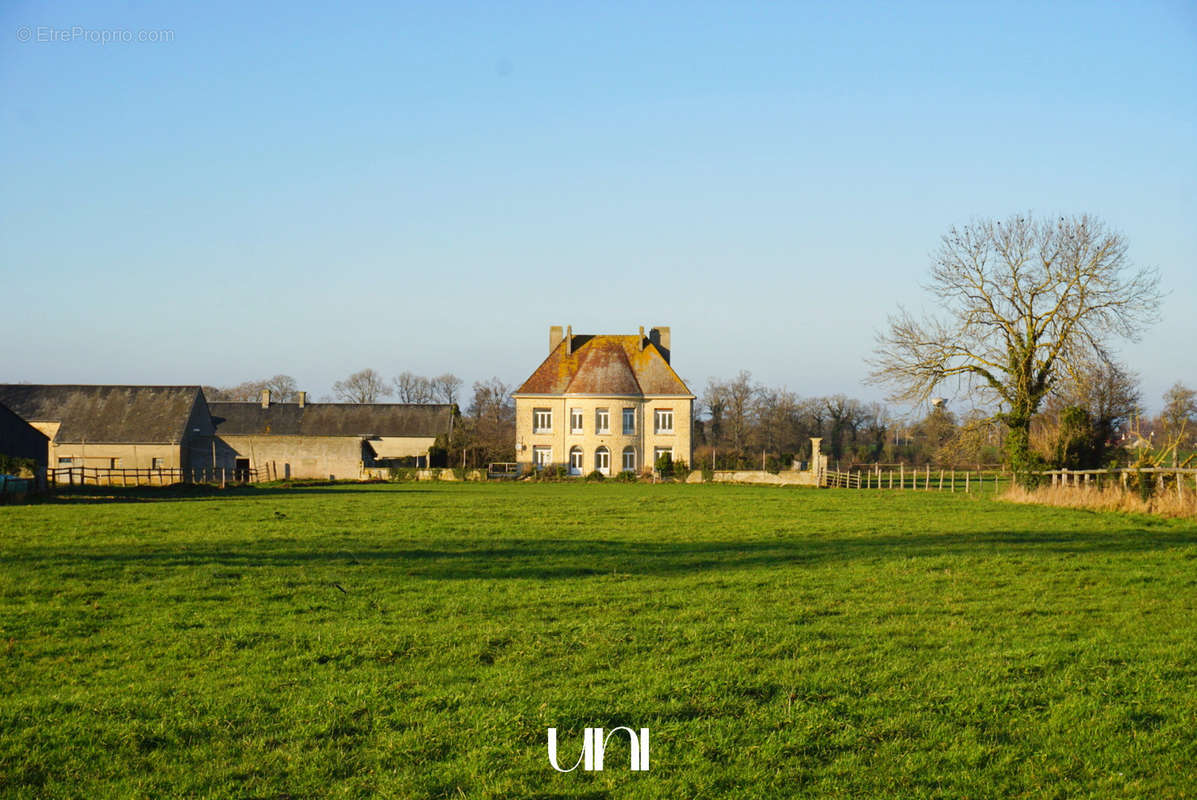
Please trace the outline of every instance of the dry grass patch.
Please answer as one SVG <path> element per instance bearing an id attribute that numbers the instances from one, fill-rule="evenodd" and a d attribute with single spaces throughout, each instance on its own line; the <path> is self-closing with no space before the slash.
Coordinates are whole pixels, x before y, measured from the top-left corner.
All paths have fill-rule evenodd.
<path id="1" fill-rule="evenodd" d="M 1118 487 L 1060 486 L 1047 486 L 1029 490 L 1015 485 L 998 498 L 1013 503 L 1036 504 L 1095 510 L 1143 513 L 1175 518 L 1197 518 L 1197 494 L 1187 488 L 1179 497 L 1174 487 L 1144 499 L 1137 494 Z"/>

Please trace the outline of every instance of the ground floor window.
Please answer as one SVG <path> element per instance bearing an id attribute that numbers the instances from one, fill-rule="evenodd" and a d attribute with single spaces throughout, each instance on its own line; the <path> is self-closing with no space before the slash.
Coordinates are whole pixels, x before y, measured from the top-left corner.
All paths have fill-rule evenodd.
<path id="1" fill-rule="evenodd" d="M 533 463 L 537 468 L 546 467 L 551 463 L 552 451 L 551 447 L 545 446 L 533 446 Z"/>
<path id="2" fill-rule="evenodd" d="M 609 450 L 605 447 L 600 447 L 595 453 L 595 469 L 605 476 L 610 473 L 610 455 Z"/>
<path id="3" fill-rule="evenodd" d="M 570 467 L 571 474 L 576 475 L 582 474 L 583 466 L 583 452 L 581 448 L 576 446 L 571 448 L 569 455 Z"/>
<path id="4" fill-rule="evenodd" d="M 635 447 L 629 446 L 623 450 L 622 457 L 622 467 L 623 471 L 632 472 L 636 471 L 636 456 Z"/>
<path id="5" fill-rule="evenodd" d="M 666 457 L 672 463 L 672 448 L 655 447 L 654 450 L 654 468 L 661 462 L 662 457 Z"/>
<path id="6" fill-rule="evenodd" d="M 153 457 L 151 460 L 151 468 L 155 469 L 164 468 L 165 466 L 165 459 L 160 457 Z"/>

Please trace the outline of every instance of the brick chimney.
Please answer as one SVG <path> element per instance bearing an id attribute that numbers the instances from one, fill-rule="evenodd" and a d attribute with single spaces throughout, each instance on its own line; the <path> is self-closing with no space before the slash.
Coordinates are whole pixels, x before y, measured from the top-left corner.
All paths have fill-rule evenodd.
<path id="1" fill-rule="evenodd" d="M 572 330 L 572 325 L 566 327 L 565 339 L 566 345 L 566 354 L 571 355 L 573 351 L 573 345 L 572 341 L 573 337 Z"/>
<path id="2" fill-rule="evenodd" d="M 671 340 L 670 327 L 664 326 L 656 326 L 651 329 L 649 333 L 650 341 L 658 347 L 667 363 L 670 363 Z"/>
<path id="3" fill-rule="evenodd" d="M 643 351 L 645 347 L 645 333 L 644 326 L 639 326 L 639 331 L 638 350 Z"/>
<path id="4" fill-rule="evenodd" d="M 553 352 L 561 342 L 563 337 L 563 330 L 561 326 L 551 326 L 549 336 L 549 353 Z"/>
<path id="5" fill-rule="evenodd" d="M 307 400 L 307 391 L 299 391 L 297 394 L 297 403 L 299 408 L 304 408 L 306 404 Z"/>
<path id="6" fill-rule="evenodd" d="M 262 389 L 260 395 L 260 401 L 262 409 L 268 409 L 270 405 L 270 394 L 271 394 L 269 389 Z"/>

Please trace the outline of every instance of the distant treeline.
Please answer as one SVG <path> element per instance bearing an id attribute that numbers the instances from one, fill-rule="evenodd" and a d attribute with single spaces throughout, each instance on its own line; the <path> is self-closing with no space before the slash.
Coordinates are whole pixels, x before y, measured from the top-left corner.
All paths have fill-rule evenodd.
<path id="1" fill-rule="evenodd" d="M 750 373 L 742 370 L 734 379 L 710 379 L 695 402 L 693 436 L 694 468 L 781 470 L 810 459 L 811 437 L 822 437 L 821 451 L 841 466 L 878 463 L 967 467 L 1001 463 L 1006 428 L 984 410 L 958 411 L 941 402 L 913 415 L 900 415 L 884 403 L 863 401 L 840 394 L 823 397 L 802 397 L 791 391 L 754 382 Z M 1164 410 L 1157 418 L 1143 418 L 1137 376 L 1111 366 L 1091 371 L 1054 392 L 1035 419 L 1031 443 L 1042 467 L 1080 469 L 1129 464 L 1143 447 L 1170 448 L 1170 460 L 1181 464 L 1192 453 L 1197 425 L 1197 393 L 1178 382 L 1164 395 Z M 469 403 L 463 407 L 452 437 L 438 443 L 441 458 L 451 465 L 481 466 L 492 461 L 515 461 L 514 387 L 496 377 L 474 383 Z M 430 378 L 405 371 L 388 381 L 374 369 L 363 369 L 334 384 L 334 399 L 344 402 L 379 402 L 390 397 L 406 403 L 458 403 L 463 381 L 450 373 Z M 225 388 L 203 387 L 209 399 L 255 400 L 263 389 L 271 389 L 273 399 L 284 402 L 295 400 L 297 382 L 286 374 Z"/>

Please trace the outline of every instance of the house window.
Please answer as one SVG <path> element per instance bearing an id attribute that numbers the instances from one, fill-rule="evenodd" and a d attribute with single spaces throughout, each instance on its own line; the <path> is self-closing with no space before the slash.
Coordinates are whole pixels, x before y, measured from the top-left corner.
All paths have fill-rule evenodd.
<path id="1" fill-rule="evenodd" d="M 581 408 L 571 408 L 570 413 L 570 429 L 572 434 L 583 434 L 583 412 Z"/>
<path id="2" fill-rule="evenodd" d="M 576 446 L 571 448 L 569 453 L 570 471 L 571 475 L 581 475 L 583 470 L 583 450 Z"/>
<path id="3" fill-rule="evenodd" d="M 115 469 L 120 467 L 120 459 L 116 457 L 111 457 L 113 458 L 109 458 L 109 463 L 108 465 L 110 469 Z"/>
<path id="4" fill-rule="evenodd" d="M 655 425 L 655 433 L 662 434 L 674 433 L 674 429 L 673 425 L 674 413 L 672 409 L 656 409 L 654 417 Z"/>
<path id="5" fill-rule="evenodd" d="M 595 454 L 595 469 L 605 476 L 610 473 L 610 455 L 609 450 L 605 447 L 599 447 Z"/>
<path id="6" fill-rule="evenodd" d="M 165 459 L 160 457 L 153 457 L 151 460 L 151 468 L 156 469 L 165 467 Z"/>
<path id="7" fill-rule="evenodd" d="M 552 451 L 551 447 L 545 446 L 533 446 L 533 463 L 535 467 L 542 468 L 550 465 L 551 461 Z"/>
<path id="8" fill-rule="evenodd" d="M 533 410 L 533 433 L 544 433 L 551 432 L 552 428 L 552 409 L 538 408 Z"/>
<path id="9" fill-rule="evenodd" d="M 672 461 L 672 449 L 670 448 L 656 447 L 658 448 L 654 448 L 654 460 L 653 464 L 655 469 L 657 463 L 661 460 L 662 457 L 667 457 L 671 463 Z"/>
<path id="10" fill-rule="evenodd" d="M 57 462 L 59 467 L 71 467 L 75 465 L 75 460 L 73 456 L 66 456 L 62 457 L 58 457 Z"/>
<path id="11" fill-rule="evenodd" d="M 610 414 L 608 409 L 604 408 L 596 409 L 596 434 L 606 434 L 610 433 Z"/>
<path id="12" fill-rule="evenodd" d="M 635 447 L 629 446 L 624 448 L 622 455 L 622 470 L 628 472 L 634 472 L 636 469 L 636 456 Z"/>
<path id="13" fill-rule="evenodd" d="M 635 408 L 624 408 L 622 414 L 622 426 L 624 435 L 631 435 L 635 434 Z"/>

